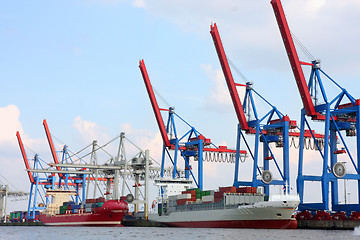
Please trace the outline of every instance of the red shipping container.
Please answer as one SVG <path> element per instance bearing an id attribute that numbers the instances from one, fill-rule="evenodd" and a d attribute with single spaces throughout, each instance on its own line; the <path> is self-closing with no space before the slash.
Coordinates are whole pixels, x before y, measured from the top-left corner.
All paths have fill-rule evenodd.
<path id="1" fill-rule="evenodd" d="M 97 203 L 105 202 L 105 198 L 101 197 L 98 198 L 94 201 Z"/>
<path id="2" fill-rule="evenodd" d="M 183 205 L 189 200 L 185 199 L 178 199 L 177 201 L 177 205 Z"/>
<path id="3" fill-rule="evenodd" d="M 86 199 L 86 203 L 95 203 L 96 201 L 96 199 Z"/>
<path id="4" fill-rule="evenodd" d="M 222 196 L 221 198 L 214 198 L 214 202 L 220 202 L 222 200 Z"/>
<path id="5" fill-rule="evenodd" d="M 236 193 L 236 187 L 231 186 L 229 187 L 221 187 L 219 188 L 219 192 L 225 192 Z"/>
<path id="6" fill-rule="evenodd" d="M 193 194 L 191 195 L 195 194 L 196 196 L 196 190 L 190 190 L 186 191 L 182 191 L 182 194 Z"/>
<path id="7" fill-rule="evenodd" d="M 245 187 L 241 187 L 236 189 L 236 193 L 245 193 L 246 190 Z"/>
<path id="8" fill-rule="evenodd" d="M 236 189 L 236 193 L 257 193 L 257 188 L 255 187 L 241 187 Z"/>
<path id="9" fill-rule="evenodd" d="M 251 193 L 252 190 L 251 187 L 245 187 L 245 193 Z"/>
<path id="10" fill-rule="evenodd" d="M 223 198 L 223 192 L 215 192 L 214 194 L 214 198 Z"/>

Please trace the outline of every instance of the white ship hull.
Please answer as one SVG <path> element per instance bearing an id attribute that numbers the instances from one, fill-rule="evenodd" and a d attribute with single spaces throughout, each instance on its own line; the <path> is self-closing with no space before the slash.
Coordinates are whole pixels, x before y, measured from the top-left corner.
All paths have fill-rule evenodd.
<path id="1" fill-rule="evenodd" d="M 257 202 L 251 205 L 241 205 L 236 208 L 212 209 L 197 210 L 192 211 L 190 206 L 188 211 L 177 211 L 162 215 L 154 214 L 149 214 L 149 220 L 163 223 L 164 225 L 176 227 L 204 227 L 233 228 L 282 228 L 293 229 L 297 227 L 297 221 L 292 216 L 299 203 L 298 196 L 282 195 L 284 196 L 276 196 L 268 201 Z"/>

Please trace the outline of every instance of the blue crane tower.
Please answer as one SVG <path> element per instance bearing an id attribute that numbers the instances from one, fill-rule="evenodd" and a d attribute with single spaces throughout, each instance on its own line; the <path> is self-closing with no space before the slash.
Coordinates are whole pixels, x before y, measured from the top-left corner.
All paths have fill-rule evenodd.
<path id="1" fill-rule="evenodd" d="M 346 89 L 342 87 L 323 70 L 321 69 L 319 60 L 313 60 L 309 62 L 300 61 L 295 46 L 280 0 L 272 0 L 271 2 L 282 38 L 304 107 L 301 111 L 299 161 L 297 183 L 297 190 L 300 196 L 301 202 L 299 206 L 299 210 L 330 210 L 330 204 L 329 193 L 331 193 L 331 209 L 335 211 L 360 211 L 360 176 L 359 172 L 360 160 L 360 137 L 359 133 L 360 127 L 359 119 L 360 109 L 360 100 L 353 97 Z M 317 150 L 322 161 L 322 175 L 306 175 L 303 173 L 304 169 L 304 138 L 305 130 L 313 134 L 312 125 L 314 121 L 323 123 L 324 135 L 324 143 L 321 147 L 319 140 L 312 134 Z M 338 180 L 340 179 L 357 181 L 357 191 L 358 195 L 357 204 L 339 204 L 339 193 Z M 321 183 L 321 191 L 322 201 L 313 203 L 304 203 L 304 183 L 310 181 L 316 181 Z M 333 99 L 330 99 L 324 86 L 326 80 L 340 90 Z M 311 66 L 311 74 L 307 83 L 301 65 Z M 356 137 L 355 150 L 350 148 L 348 139 Z M 342 159 L 346 160 L 348 164 L 346 168 L 343 162 L 338 161 L 339 154 L 343 154 Z"/>

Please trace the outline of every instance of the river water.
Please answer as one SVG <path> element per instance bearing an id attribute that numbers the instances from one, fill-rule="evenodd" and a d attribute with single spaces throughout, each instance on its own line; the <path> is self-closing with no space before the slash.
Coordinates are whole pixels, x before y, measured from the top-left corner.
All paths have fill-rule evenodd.
<path id="1" fill-rule="evenodd" d="M 251 240 L 255 239 L 268 240 L 299 239 L 303 240 L 316 239 L 335 240 L 344 239 L 349 240 L 356 239 L 360 239 L 360 230 L 305 230 L 301 229 L 295 230 L 279 230 L 245 229 L 217 229 L 169 228 L 163 228 L 149 227 L 145 228 L 135 227 L 83 227 L 48 227 L 34 226 L 30 227 L 8 226 L 2 226 L 0 229 L 0 239 L 15 240 L 40 240 L 45 239 L 58 240 L 65 240 L 69 239 L 76 240 L 105 240 L 109 239 L 144 240 L 171 240 L 184 239 L 193 240 L 200 239 L 205 240 L 219 239 L 224 240 L 228 239 L 245 240 Z"/>

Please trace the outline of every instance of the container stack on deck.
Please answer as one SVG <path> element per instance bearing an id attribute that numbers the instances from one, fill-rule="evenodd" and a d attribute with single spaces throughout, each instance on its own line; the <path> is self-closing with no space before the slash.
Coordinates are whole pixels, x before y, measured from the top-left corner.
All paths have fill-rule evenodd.
<path id="1" fill-rule="evenodd" d="M 78 212 L 90 213 L 96 209 L 97 208 L 102 207 L 105 201 L 105 198 L 98 198 L 96 199 L 88 199 L 84 202 L 80 204 L 75 204 L 75 203 L 71 201 L 67 202 L 64 202 L 62 206 L 60 206 L 59 212 L 55 213 L 57 214 L 61 214 L 80 213 Z"/>
<path id="2" fill-rule="evenodd" d="M 226 205 L 237 205 L 242 204 L 246 205 L 265 200 L 265 195 L 257 193 L 257 187 L 243 187 L 237 188 L 232 186 L 230 187 L 220 187 L 218 191 L 210 190 L 202 191 L 198 188 L 191 189 L 181 192 L 181 194 L 170 196 L 168 197 L 168 201 L 163 205 L 159 203 L 158 210 L 161 215 L 163 210 L 165 214 L 175 211 L 180 211 L 188 207 L 204 206 L 208 206 L 212 208 L 215 208 Z"/>
<path id="3" fill-rule="evenodd" d="M 15 212 L 11 212 L 9 216 L 9 221 L 13 223 L 18 222 L 25 222 L 27 217 L 28 213 L 27 211 L 13 211 Z M 35 214 L 35 220 L 38 220 L 39 218 L 39 211 L 36 211 Z"/>

